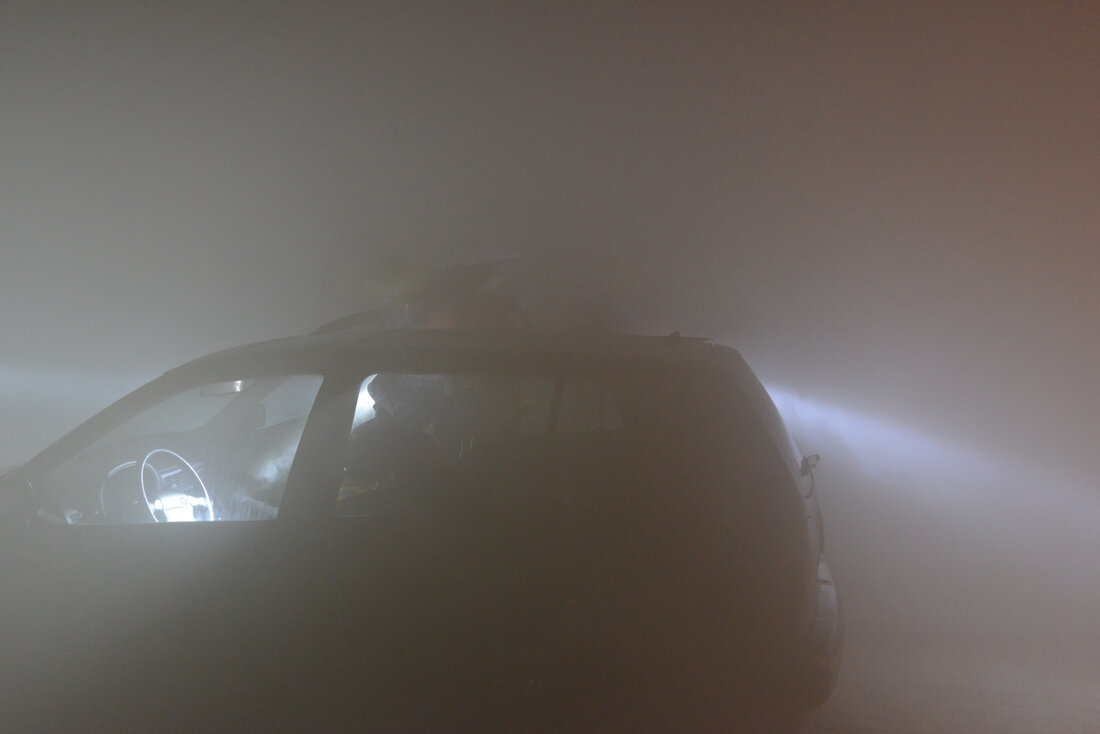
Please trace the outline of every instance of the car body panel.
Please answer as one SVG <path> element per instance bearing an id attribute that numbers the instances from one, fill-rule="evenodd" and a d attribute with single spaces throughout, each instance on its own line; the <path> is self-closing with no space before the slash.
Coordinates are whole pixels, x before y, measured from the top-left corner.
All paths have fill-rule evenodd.
<path id="1" fill-rule="evenodd" d="M 736 697 L 780 709 L 817 705 L 832 687 L 840 642 L 835 589 L 820 558 L 819 511 L 796 462 L 801 460 L 769 398 L 736 350 L 686 338 L 474 333 L 424 330 L 377 333 L 346 331 L 249 345 L 196 360 L 133 392 L 4 478 L 8 511 L 0 541 L 6 595 L 2 601 L 5 710 L 10 719 L 45 725 L 107 722 L 144 728 L 152 722 L 216 722 L 249 729 L 285 717 L 312 725 L 355 722 L 384 729 L 512 727 L 523 716 L 608 726 L 644 712 L 678 719 Z M 755 478 L 744 478 L 760 519 L 729 533 L 726 494 L 671 502 L 647 462 L 662 445 L 623 445 L 593 459 L 562 444 L 493 464 L 470 463 L 465 483 L 481 502 L 466 515 L 450 511 L 403 526 L 392 517 L 334 517 L 359 389 L 366 375 L 383 372 L 586 374 L 611 383 L 624 368 L 712 381 L 716 398 L 750 406 L 761 426 L 751 444 L 727 450 L 762 456 Z M 36 484 L 112 426 L 179 389 L 212 382 L 285 374 L 318 374 L 324 378 L 289 474 L 282 504 L 274 521 L 72 526 L 52 523 L 33 511 Z M 561 458 L 581 504 L 492 505 L 483 488 L 561 482 Z M 722 454 L 725 437 L 704 431 L 692 439 L 672 439 L 669 448 L 704 458 Z M 610 455 L 630 479 L 601 483 Z M 706 481 L 705 462 L 683 465 Z"/>

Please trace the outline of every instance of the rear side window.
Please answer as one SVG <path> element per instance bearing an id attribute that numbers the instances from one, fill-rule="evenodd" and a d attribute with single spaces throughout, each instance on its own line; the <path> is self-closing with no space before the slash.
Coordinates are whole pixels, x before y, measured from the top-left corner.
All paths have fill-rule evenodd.
<path id="1" fill-rule="evenodd" d="M 41 505 L 46 512 L 62 516 L 69 524 L 124 524 L 169 522 L 266 520 L 276 517 L 304 428 L 323 380 L 320 375 L 254 378 L 200 385 L 170 397 L 137 414 L 93 442 L 76 457 L 46 477 L 41 486 Z"/>
<path id="2" fill-rule="evenodd" d="M 441 494 L 450 479 L 468 472 L 470 467 L 515 464 L 518 456 L 533 456 L 551 449 L 559 437 L 587 442 L 596 437 L 622 430 L 623 424 L 614 393 L 593 378 L 544 375 L 472 374 L 382 374 L 369 376 L 360 387 L 338 503 L 338 514 L 359 515 L 375 498 L 425 489 L 432 482 Z"/>
<path id="3" fill-rule="evenodd" d="M 337 505 L 339 515 L 371 514 L 380 508 L 403 506 L 403 496 L 429 505 L 480 492 L 498 497 L 546 492 L 599 493 L 617 485 L 658 494 L 703 486 L 734 491 L 748 474 L 757 476 L 762 465 L 778 467 L 778 458 L 753 409 L 730 381 L 706 370 L 665 368 L 629 369 L 588 375 L 472 374 L 381 374 L 368 377 L 360 387 Z"/>

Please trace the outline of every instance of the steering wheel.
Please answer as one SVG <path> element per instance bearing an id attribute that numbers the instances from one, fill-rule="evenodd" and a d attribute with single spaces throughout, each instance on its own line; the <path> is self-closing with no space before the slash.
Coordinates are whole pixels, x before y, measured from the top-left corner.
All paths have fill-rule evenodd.
<path id="1" fill-rule="evenodd" d="M 147 454 L 140 464 L 139 475 L 142 496 L 154 522 L 214 521 L 214 510 L 210 496 L 200 476 L 191 464 L 179 454 L 167 449 L 155 449 Z"/>

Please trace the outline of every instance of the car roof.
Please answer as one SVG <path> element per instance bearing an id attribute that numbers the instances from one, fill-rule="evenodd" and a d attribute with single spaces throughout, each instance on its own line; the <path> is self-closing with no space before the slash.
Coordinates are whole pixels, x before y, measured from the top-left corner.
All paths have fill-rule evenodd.
<path id="1" fill-rule="evenodd" d="M 518 356 L 559 355 L 582 355 L 598 358 L 701 362 L 706 360 L 717 347 L 709 338 L 683 337 L 677 332 L 667 336 L 525 331 L 467 331 L 448 329 L 404 329 L 380 331 L 369 327 L 355 327 L 330 333 L 317 333 L 253 343 L 217 352 L 190 362 L 172 371 L 188 370 L 221 362 L 261 361 L 275 359 L 281 362 L 310 360 L 333 361 L 355 360 L 367 353 L 389 352 L 493 354 Z"/>

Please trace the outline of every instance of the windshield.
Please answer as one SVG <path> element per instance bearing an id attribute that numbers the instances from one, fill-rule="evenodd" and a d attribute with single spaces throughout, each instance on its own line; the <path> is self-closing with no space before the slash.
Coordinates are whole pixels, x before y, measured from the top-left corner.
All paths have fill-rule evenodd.
<path id="1" fill-rule="evenodd" d="M 47 476 L 41 485 L 40 502 L 44 512 L 73 524 L 117 524 L 192 521 L 259 520 L 277 516 L 289 470 L 322 380 L 318 375 L 261 378 L 203 385 L 180 392 L 137 414 L 95 440 L 76 457 Z"/>

